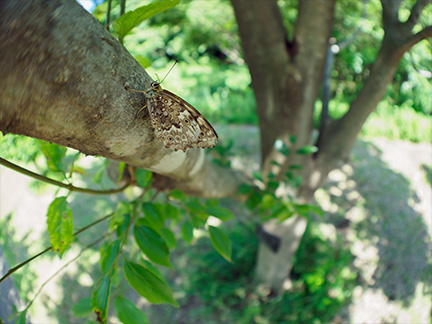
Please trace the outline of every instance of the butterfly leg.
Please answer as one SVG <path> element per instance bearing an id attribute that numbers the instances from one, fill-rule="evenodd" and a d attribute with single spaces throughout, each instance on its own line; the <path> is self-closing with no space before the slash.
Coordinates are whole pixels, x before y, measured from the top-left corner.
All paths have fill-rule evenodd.
<path id="1" fill-rule="evenodd" d="M 134 120 L 136 120 L 141 112 L 146 108 L 147 108 L 147 104 L 143 106 L 136 114 Z"/>
<path id="2" fill-rule="evenodd" d="M 143 90 L 139 90 L 127 88 L 126 90 L 129 91 L 143 93 L 147 95 L 148 93 L 148 92 Z M 143 106 L 136 114 L 134 120 L 136 120 L 141 112 L 147 107 L 147 104 Z"/>

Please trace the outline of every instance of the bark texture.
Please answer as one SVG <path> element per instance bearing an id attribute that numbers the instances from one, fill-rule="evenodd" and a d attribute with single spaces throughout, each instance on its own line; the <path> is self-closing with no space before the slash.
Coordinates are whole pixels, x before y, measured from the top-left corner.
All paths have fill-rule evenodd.
<path id="1" fill-rule="evenodd" d="M 97 155 L 124 162 L 136 167 L 146 168 L 175 179 L 177 187 L 204 196 L 218 197 L 230 195 L 236 192 L 239 180 L 232 171 L 212 166 L 201 149 L 188 150 L 186 154 L 169 150 L 156 138 L 146 109 L 142 117 L 136 118 L 136 114 L 145 104 L 144 94 L 126 91 L 125 86 L 136 89 L 148 89 L 152 80 L 121 44 L 93 17 L 74 0 L 4 0 L 0 4 L 0 128 L 4 134 L 11 133 L 29 136 L 73 148 L 90 155 Z"/>
<path id="2" fill-rule="evenodd" d="M 398 20 L 400 1 L 382 0 L 385 35 L 375 63 L 367 80 L 345 116 L 337 121 L 332 121 L 319 135 L 317 142 L 312 140 L 312 115 L 321 82 L 324 65 L 333 26 L 335 0 L 299 0 L 297 21 L 295 25 L 293 39 L 287 39 L 282 21 L 282 17 L 276 0 L 231 0 L 237 20 L 245 58 L 250 70 L 261 128 L 261 149 L 264 173 L 272 171 L 280 175 L 284 174 L 289 165 L 298 164 L 303 166 L 301 173 L 303 181 L 297 193 L 297 199 L 300 203 L 311 202 L 315 190 L 320 187 L 328 172 L 337 167 L 340 161 L 347 158 L 364 122 L 375 109 L 382 98 L 403 54 L 419 41 L 432 36 L 432 27 L 428 27 L 416 34 L 411 33 L 422 11 L 431 0 L 418 0 L 413 7 L 409 19 L 403 23 Z M 263 225 L 267 232 L 280 238 L 281 242 L 280 249 L 275 253 L 264 244 L 260 244 L 256 273 L 257 279 L 276 291 L 282 291 L 291 268 L 293 257 L 306 227 L 306 220 L 295 217 L 281 224 L 271 221 Z M 309 144 L 316 144 L 319 151 L 313 156 L 292 155 L 283 158 L 274 148 L 277 139 L 284 141 L 294 153 L 296 148 Z M 269 164 L 275 159 L 283 166 L 276 169 Z M 296 143 L 292 144 L 286 139 L 290 135 L 296 135 Z"/>

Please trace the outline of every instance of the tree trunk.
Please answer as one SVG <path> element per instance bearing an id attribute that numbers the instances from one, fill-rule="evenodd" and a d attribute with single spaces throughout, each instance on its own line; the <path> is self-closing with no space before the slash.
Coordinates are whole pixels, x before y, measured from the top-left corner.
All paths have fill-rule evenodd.
<path id="1" fill-rule="evenodd" d="M 145 168 L 174 179 L 171 184 L 190 193 L 211 197 L 234 195 L 241 180 L 234 172 L 211 164 L 202 149 L 189 149 L 186 154 L 169 150 L 156 138 L 146 109 L 143 117 L 137 117 L 137 113 L 145 104 L 144 94 L 126 91 L 125 86 L 136 89 L 148 89 L 152 81 L 145 71 L 116 39 L 92 16 L 73 0 L 32 1 L 28 0 L 3 0 L 0 5 L 0 129 L 4 134 L 11 133 L 29 136 L 73 148 L 89 155 L 97 155 L 124 162 L 136 167 Z"/>
<path id="2" fill-rule="evenodd" d="M 292 154 L 287 158 L 280 155 L 274 148 L 275 141 L 279 139 L 290 145 L 288 138 L 291 134 L 296 136 L 296 143 L 290 147 L 293 152 L 299 147 L 309 144 L 311 139 L 313 109 L 320 85 L 333 18 L 334 1 L 322 0 L 300 1 L 299 10 L 294 39 L 288 40 L 283 26 L 282 17 L 276 1 L 260 0 L 252 2 L 245 0 L 232 0 L 242 42 L 245 58 L 250 70 L 257 103 L 258 114 L 260 119 L 263 172 L 268 173 L 272 160 L 279 160 L 283 165 L 294 164 L 305 164 L 298 157 Z M 293 258 L 306 227 L 306 219 L 293 217 L 281 224 L 275 221 L 266 222 L 263 226 L 266 231 L 280 238 L 281 242 L 279 250 L 275 253 L 264 243 L 260 243 L 256 273 L 256 278 L 277 292 L 281 290 L 291 268 Z M 311 196 L 298 197 L 303 201 L 310 201 Z"/>
<path id="3" fill-rule="evenodd" d="M 326 0 L 309 0 L 299 1 L 297 21 L 293 40 L 287 40 L 280 13 L 276 0 L 257 0 L 251 3 L 246 0 L 231 0 L 239 27 L 245 58 L 251 73 L 260 121 L 263 169 L 263 174 L 270 170 L 271 161 L 276 160 L 283 166 L 275 171 L 282 175 L 290 164 L 303 165 L 301 173 L 303 181 L 297 193 L 297 203 L 312 202 L 314 191 L 320 187 L 329 172 L 336 167 L 341 160 L 347 158 L 363 124 L 382 98 L 404 52 L 416 43 L 432 34 L 431 27 L 427 27 L 417 34 L 412 36 L 412 30 L 422 10 L 430 0 L 419 0 L 414 6 L 410 17 L 406 23 L 399 23 L 398 14 L 400 1 L 382 0 L 385 35 L 380 52 L 368 78 L 346 115 L 338 121 L 331 122 L 319 136 L 317 143 L 319 151 L 313 156 L 291 154 L 288 158 L 282 156 L 274 149 L 276 140 L 281 139 L 289 146 L 292 152 L 303 145 L 312 144 L 312 115 L 320 84 L 331 31 L 333 27 L 334 1 Z M 283 289 L 292 265 L 292 261 L 306 226 L 306 220 L 297 216 L 280 224 L 274 221 L 267 222 L 263 227 L 270 234 L 274 235 L 280 239 L 279 251 L 275 252 L 263 243 L 260 244 L 256 273 L 257 279 L 278 293 Z M 288 135 L 296 135 L 296 142 L 293 146 L 287 139 Z"/>

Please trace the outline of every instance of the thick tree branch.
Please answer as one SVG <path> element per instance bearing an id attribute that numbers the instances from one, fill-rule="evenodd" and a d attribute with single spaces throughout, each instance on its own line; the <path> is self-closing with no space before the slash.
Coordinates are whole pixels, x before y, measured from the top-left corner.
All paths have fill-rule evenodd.
<path id="1" fill-rule="evenodd" d="M 200 194 L 204 196 L 210 194 L 205 189 L 212 188 L 212 194 L 219 190 L 218 196 L 225 196 L 234 193 L 239 182 L 231 171 L 212 167 L 201 149 L 188 150 L 186 154 L 169 150 L 156 138 L 148 115 L 136 118 L 136 113 L 146 104 L 144 95 L 124 90 L 127 85 L 135 89 L 148 89 L 152 80 L 121 44 L 110 35 L 99 22 L 73 0 L 49 0 L 41 2 L 36 0 L 5 0 L 0 3 L 0 108 L 0 130 L 4 133 L 13 133 L 34 137 L 77 149 L 85 154 L 98 155 L 125 162 L 136 167 L 146 168 L 167 176 L 176 178 L 181 190 L 183 183 L 187 182 L 187 188 L 193 188 L 199 179 Z M 226 185 L 217 188 L 206 179 L 227 179 Z"/>
<path id="2" fill-rule="evenodd" d="M 271 148 L 276 137 L 278 130 L 283 126 L 282 105 L 280 105 L 282 93 L 281 88 L 284 83 L 289 60 L 289 52 L 287 48 L 287 38 L 281 14 L 276 0 L 231 0 L 239 29 L 245 60 L 249 68 L 257 104 L 261 132 L 261 146 L 263 159 L 267 156 L 269 147 Z M 274 116 L 279 116 L 279 119 L 275 119 Z"/>
<path id="3" fill-rule="evenodd" d="M 432 38 L 432 26 L 427 26 L 429 27 L 426 27 L 419 32 L 414 35 L 408 39 L 408 40 L 404 45 L 404 52 L 408 51 L 409 49 L 419 42 L 423 40 L 428 38 Z"/>
<path id="4" fill-rule="evenodd" d="M 352 103 L 348 112 L 340 119 L 334 122 L 324 133 L 320 135 L 319 144 L 320 142 L 318 160 L 323 176 L 334 167 L 339 159 L 346 158 L 350 151 L 358 134 L 367 118 L 375 109 L 384 96 L 388 85 L 395 73 L 399 62 L 403 54 L 407 51 L 414 45 L 432 34 L 432 27 L 430 26 L 418 33 L 412 36 L 412 30 L 402 23 L 397 20 L 397 11 L 401 2 L 389 0 L 382 0 L 383 8 L 383 18 L 385 30 L 385 34 L 380 51 L 368 77 L 365 81 L 363 87 L 358 94 L 356 99 Z M 420 6 L 418 2 L 413 10 L 417 11 L 421 8 L 424 8 L 425 3 L 423 1 Z M 318 176 L 317 179 L 323 179 Z"/>
<path id="5" fill-rule="evenodd" d="M 391 28 L 399 23 L 398 15 L 400 6 L 402 0 L 381 0 L 382 8 L 382 16 L 384 29 L 387 30 Z"/>
<path id="6" fill-rule="evenodd" d="M 414 5 L 411 11 L 410 17 L 409 18 L 406 22 L 406 23 L 409 27 L 411 30 L 413 28 L 415 24 L 417 24 L 419 18 L 423 10 L 432 0 L 417 0 L 417 1 Z"/>
<path id="7" fill-rule="evenodd" d="M 296 134 L 298 146 L 309 143 L 312 124 L 312 116 L 314 104 L 320 84 L 317 73 L 322 74 L 334 12 L 334 0 L 307 0 L 299 2 L 299 14 L 296 25 L 294 39 L 289 41 L 290 46 L 288 49 L 285 29 L 279 8 L 275 0 L 231 0 L 238 24 L 245 57 L 250 69 L 260 123 L 262 157 L 265 169 L 268 161 L 272 159 L 272 154 L 275 140 L 279 138 L 286 138 L 288 134 Z"/>

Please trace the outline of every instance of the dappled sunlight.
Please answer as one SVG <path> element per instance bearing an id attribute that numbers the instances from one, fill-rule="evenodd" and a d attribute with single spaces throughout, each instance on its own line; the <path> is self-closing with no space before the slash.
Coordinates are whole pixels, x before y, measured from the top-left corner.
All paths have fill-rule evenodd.
<path id="1" fill-rule="evenodd" d="M 398 143 L 387 142 L 379 148 L 373 144 L 359 141 L 356 145 L 351 163 L 343 168 L 352 170 L 349 175 L 339 170 L 330 173 L 329 179 L 323 189 L 317 191 L 316 198 L 326 212 L 326 220 L 345 232 L 346 239 L 350 242 L 352 252 L 356 257 L 354 265 L 361 270 L 361 284 L 355 289 L 353 302 L 350 307 L 350 322 L 370 322 L 380 319 L 384 321 L 410 322 L 427 321 L 428 313 L 432 306 L 419 291 L 419 286 L 430 285 L 425 275 L 430 268 L 431 258 L 430 246 L 431 242 L 427 224 L 430 215 L 426 212 L 419 214 L 419 206 L 431 204 L 430 197 L 424 196 L 423 186 L 417 182 L 411 188 L 410 181 L 414 181 L 418 176 L 422 159 L 413 153 L 415 148 L 411 143 L 410 151 L 398 149 Z M 408 153 L 411 158 L 418 157 L 417 167 L 404 165 L 405 170 L 413 174 L 408 178 L 394 171 L 399 163 L 406 164 L 407 158 L 403 155 Z M 404 306 L 395 313 L 396 304 Z M 420 313 L 414 313 L 413 309 L 423 308 Z M 372 311 L 373 307 L 379 307 L 379 313 Z M 396 155 L 388 153 L 393 151 Z M 419 195 L 424 198 L 419 200 Z M 388 164 L 392 165 L 391 170 Z"/>

